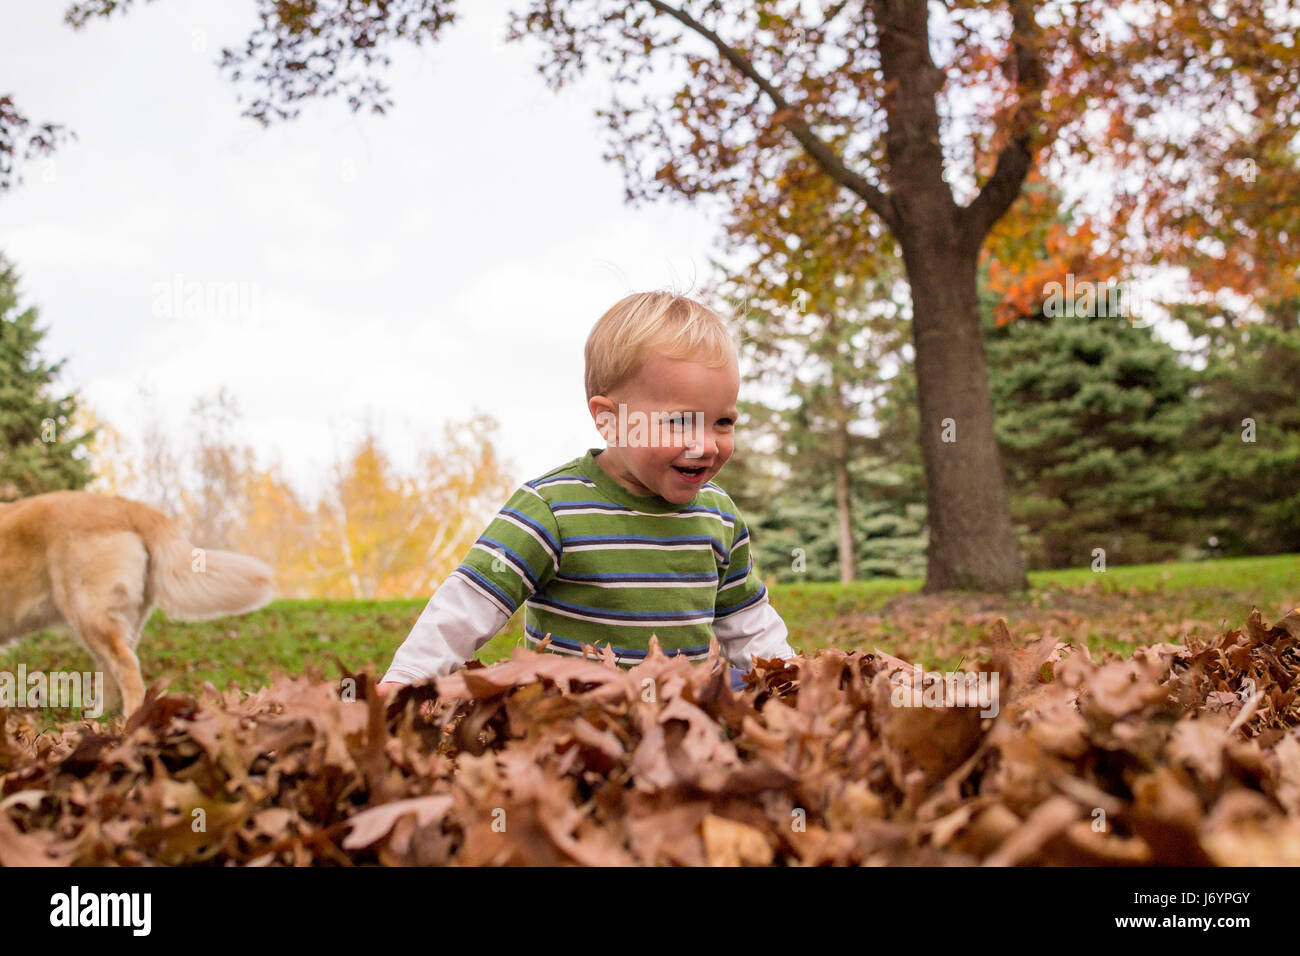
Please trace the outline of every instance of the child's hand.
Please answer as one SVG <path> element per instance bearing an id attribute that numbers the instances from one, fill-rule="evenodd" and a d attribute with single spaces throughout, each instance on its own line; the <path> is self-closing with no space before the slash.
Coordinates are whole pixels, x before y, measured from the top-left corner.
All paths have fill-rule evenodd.
<path id="1" fill-rule="evenodd" d="M 406 685 L 401 682 L 392 681 L 388 682 L 381 682 L 375 685 L 375 689 L 380 698 L 386 697 Z M 433 705 L 431 701 L 423 701 L 420 706 L 420 710 L 421 714 L 427 716 L 431 714 L 433 710 Z"/>

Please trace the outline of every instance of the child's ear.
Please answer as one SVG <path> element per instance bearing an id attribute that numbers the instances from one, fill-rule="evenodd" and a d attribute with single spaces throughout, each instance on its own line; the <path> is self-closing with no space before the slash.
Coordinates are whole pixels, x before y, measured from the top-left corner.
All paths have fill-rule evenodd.
<path id="1" fill-rule="evenodd" d="M 613 441 L 617 433 L 617 415 L 614 409 L 614 403 L 605 395 L 596 395 L 589 398 L 589 409 L 598 431 L 606 441 Z"/>

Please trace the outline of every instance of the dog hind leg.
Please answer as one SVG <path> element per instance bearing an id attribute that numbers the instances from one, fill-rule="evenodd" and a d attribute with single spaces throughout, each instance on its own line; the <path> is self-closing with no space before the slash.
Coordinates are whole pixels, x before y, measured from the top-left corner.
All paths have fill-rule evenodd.
<path id="1" fill-rule="evenodd" d="M 86 645 L 105 667 L 111 685 L 105 707 L 121 699 L 123 716 L 128 716 L 142 705 L 144 697 L 143 682 L 138 659 L 133 649 L 134 628 L 120 614 L 111 613 L 77 621 L 76 628 Z"/>
<path id="2" fill-rule="evenodd" d="M 144 702 L 143 681 L 135 650 L 145 619 L 145 576 L 148 558 L 142 542 L 134 533 L 121 533 L 74 541 L 58 566 L 65 571 L 55 583 L 55 595 L 66 622 L 106 670 L 109 685 L 106 704 L 121 700 L 124 715 L 129 715 Z"/>

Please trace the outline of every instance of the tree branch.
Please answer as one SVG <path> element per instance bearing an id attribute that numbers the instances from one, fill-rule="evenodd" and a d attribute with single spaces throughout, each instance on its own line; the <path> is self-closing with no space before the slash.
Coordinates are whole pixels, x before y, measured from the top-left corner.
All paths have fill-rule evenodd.
<path id="1" fill-rule="evenodd" d="M 752 63 L 715 33 L 687 13 L 659 0 L 647 0 L 653 8 L 671 17 L 711 43 L 723 58 L 767 95 L 775 108 L 774 120 L 787 128 L 807 152 L 830 177 L 859 196 L 893 231 L 898 223 L 892 199 L 863 177 L 848 167 L 829 145 L 820 139 L 800 114 L 799 110 L 792 106 L 766 77 L 759 73 Z"/>
<path id="2" fill-rule="evenodd" d="M 1000 153 L 993 174 L 970 204 L 960 211 L 963 228 L 970 241 L 981 244 L 991 228 L 1005 213 L 1020 194 L 1021 188 L 1031 168 L 1037 145 L 1035 141 L 1042 119 L 1041 95 L 1045 87 L 1045 72 L 1041 57 L 1042 31 L 1034 19 L 1034 0 L 1011 0 L 1010 5 L 1013 20 L 1012 53 L 1017 85 L 1017 102 L 1009 122 L 1010 140 Z"/>

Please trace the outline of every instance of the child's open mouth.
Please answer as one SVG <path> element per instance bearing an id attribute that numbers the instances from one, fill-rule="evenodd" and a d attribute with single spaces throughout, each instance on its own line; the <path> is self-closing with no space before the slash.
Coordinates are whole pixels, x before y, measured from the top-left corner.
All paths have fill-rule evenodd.
<path id="1" fill-rule="evenodd" d="M 702 467 L 692 468 L 686 468 L 677 466 L 673 466 L 676 471 L 680 474 L 685 481 L 694 483 L 702 480 L 704 474 L 706 469 Z"/>

